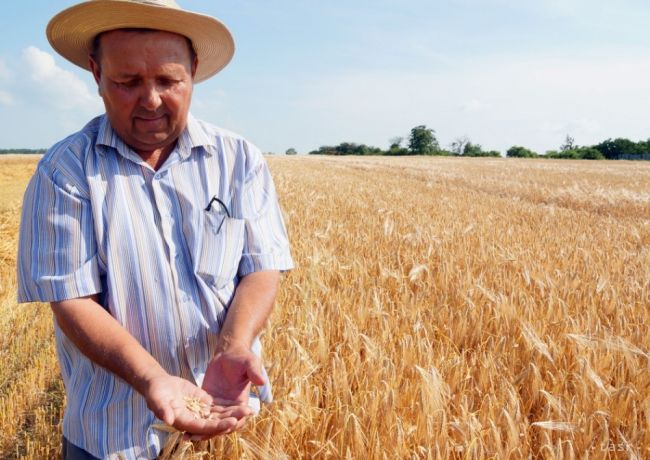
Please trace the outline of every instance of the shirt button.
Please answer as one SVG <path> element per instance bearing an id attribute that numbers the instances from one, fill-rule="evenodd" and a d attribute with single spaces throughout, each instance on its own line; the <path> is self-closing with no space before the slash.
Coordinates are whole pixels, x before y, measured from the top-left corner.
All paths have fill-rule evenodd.
<path id="1" fill-rule="evenodd" d="M 199 370 L 196 366 L 195 368 L 194 366 L 193 371 L 195 374 L 199 372 Z"/>

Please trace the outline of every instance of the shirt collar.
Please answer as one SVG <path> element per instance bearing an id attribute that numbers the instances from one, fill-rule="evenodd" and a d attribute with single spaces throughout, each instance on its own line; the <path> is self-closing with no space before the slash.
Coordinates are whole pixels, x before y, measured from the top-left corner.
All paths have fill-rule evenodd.
<path id="1" fill-rule="evenodd" d="M 209 155 L 213 151 L 209 147 L 215 145 L 215 142 L 210 140 L 204 129 L 202 129 L 200 122 L 195 119 L 191 114 L 188 114 L 186 128 L 181 134 L 178 139 L 177 148 L 182 159 L 187 159 L 191 153 L 192 149 L 202 146 Z"/>
<path id="2" fill-rule="evenodd" d="M 176 149 L 183 160 L 188 158 L 194 148 L 203 147 L 207 154 L 212 154 L 211 146 L 215 146 L 215 142 L 210 140 L 198 121 L 190 114 L 188 114 L 187 122 L 187 126 L 181 133 L 177 141 Z M 142 159 L 128 146 L 114 130 L 111 125 L 106 114 L 101 117 L 97 138 L 95 144 L 97 146 L 103 146 L 98 151 L 103 153 L 106 147 L 114 148 L 118 153 L 127 158 L 138 162 Z"/>

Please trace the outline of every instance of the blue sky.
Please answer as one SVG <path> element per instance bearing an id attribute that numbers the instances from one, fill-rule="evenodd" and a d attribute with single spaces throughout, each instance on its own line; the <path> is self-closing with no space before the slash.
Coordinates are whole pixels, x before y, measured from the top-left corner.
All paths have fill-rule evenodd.
<path id="1" fill-rule="evenodd" d="M 611 137 L 625 137 L 635 140 L 650 138 L 650 38 L 646 24 L 650 14 L 650 2 L 638 0 L 425 0 L 289 1 L 232 0 L 228 1 L 178 0 L 183 7 L 216 16 L 226 23 L 236 39 L 237 51 L 232 63 L 214 78 L 196 86 L 192 111 L 196 116 L 245 135 L 265 152 L 282 153 L 291 146 L 302 152 L 342 142 L 358 142 L 386 148 L 391 138 L 407 135 L 412 127 L 423 124 L 434 129 L 442 146 L 464 136 L 488 149 L 504 150 L 513 145 L 523 145 L 541 152 L 558 147 L 569 133 L 579 145 L 590 145 Z M 0 20 L 0 148 L 46 147 L 79 128 L 103 110 L 90 75 L 56 55 L 47 42 L 44 31 L 50 17 L 76 1 L 35 0 L 7 2 Z"/>

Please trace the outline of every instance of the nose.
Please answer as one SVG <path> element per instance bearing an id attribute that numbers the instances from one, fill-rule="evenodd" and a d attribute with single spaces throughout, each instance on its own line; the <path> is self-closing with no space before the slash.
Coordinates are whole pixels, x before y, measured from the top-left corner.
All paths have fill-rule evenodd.
<path id="1" fill-rule="evenodd" d="M 162 103 L 160 92 L 156 85 L 150 83 L 143 86 L 143 92 L 141 96 L 141 106 L 148 110 L 155 110 L 159 108 Z"/>

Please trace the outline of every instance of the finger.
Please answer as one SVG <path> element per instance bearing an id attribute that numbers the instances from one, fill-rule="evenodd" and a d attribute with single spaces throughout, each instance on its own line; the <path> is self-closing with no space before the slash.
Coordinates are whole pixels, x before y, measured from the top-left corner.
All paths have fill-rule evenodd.
<path id="1" fill-rule="evenodd" d="M 185 433 L 182 437 L 182 441 L 185 442 L 187 441 L 198 442 L 204 441 L 209 439 L 214 436 L 200 435 L 192 435 L 188 433 Z"/>
<path id="2" fill-rule="evenodd" d="M 223 410 L 211 412 L 212 418 L 225 418 L 230 417 L 234 418 L 238 421 L 251 415 L 252 415 L 252 409 L 247 405 L 238 405 L 225 408 Z"/>
<path id="3" fill-rule="evenodd" d="M 213 407 L 219 407 L 225 410 L 227 410 L 230 408 L 244 405 L 246 404 L 241 401 L 234 400 L 219 398 L 215 397 L 214 400 Z"/>
<path id="4" fill-rule="evenodd" d="M 238 421 L 236 426 L 234 427 L 232 431 L 239 431 L 243 429 L 244 427 L 248 422 L 250 418 L 250 416 L 245 416 L 247 417 L 244 417 Z"/>
<path id="5" fill-rule="evenodd" d="M 192 426 L 188 426 L 185 430 L 193 435 L 212 437 L 218 435 L 225 434 L 231 431 L 235 428 L 239 419 L 232 417 L 227 417 L 219 420 L 197 420 Z"/>
<path id="6" fill-rule="evenodd" d="M 256 385 L 262 385 L 266 383 L 266 381 L 262 372 L 262 368 L 260 360 L 256 360 L 251 362 L 247 370 L 247 376 L 250 381 Z"/>
<path id="7" fill-rule="evenodd" d="M 229 417 L 229 418 L 222 420 L 217 426 L 216 430 L 212 431 L 212 430 L 206 433 L 199 433 L 201 434 L 205 434 L 211 437 L 217 435 L 224 435 L 229 433 L 233 431 L 237 424 L 238 420 L 233 417 Z"/>
<path id="8" fill-rule="evenodd" d="M 209 434 L 199 434 L 185 433 L 183 436 L 183 440 L 191 441 L 196 442 L 205 441 L 210 439 L 216 436 L 223 436 L 239 430 L 239 429 L 245 425 L 245 423 L 242 424 L 240 420 L 236 425 L 233 425 L 221 431 Z"/>
<path id="9" fill-rule="evenodd" d="M 216 401 L 210 408 L 210 412 L 217 412 L 215 413 L 220 414 L 231 413 L 233 406 L 239 406 L 242 404 L 235 401 L 228 401 L 221 399 L 223 400 Z M 218 401 L 218 405 L 216 404 Z"/>

